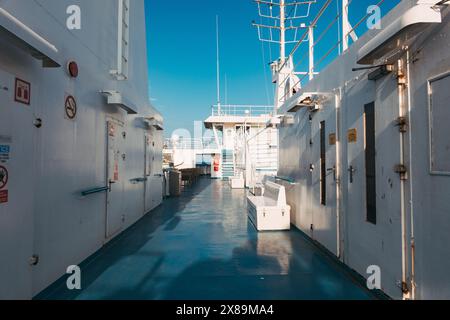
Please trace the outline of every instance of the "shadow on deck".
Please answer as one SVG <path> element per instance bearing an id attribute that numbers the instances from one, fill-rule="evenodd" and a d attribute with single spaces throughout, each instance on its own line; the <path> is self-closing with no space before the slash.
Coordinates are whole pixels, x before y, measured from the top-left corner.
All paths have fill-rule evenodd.
<path id="1" fill-rule="evenodd" d="M 247 219 L 245 190 L 231 190 L 225 182 L 202 178 L 197 185 L 184 191 L 181 197 L 167 199 L 164 204 L 148 215 L 81 264 L 82 274 L 82 291 L 68 291 L 65 285 L 66 277 L 62 278 L 39 295 L 36 299 L 98 299 L 115 300 L 119 299 L 160 300 L 223 300 L 330 299 L 373 299 L 373 295 L 355 280 L 338 264 L 304 238 L 300 231 L 258 233 Z"/>

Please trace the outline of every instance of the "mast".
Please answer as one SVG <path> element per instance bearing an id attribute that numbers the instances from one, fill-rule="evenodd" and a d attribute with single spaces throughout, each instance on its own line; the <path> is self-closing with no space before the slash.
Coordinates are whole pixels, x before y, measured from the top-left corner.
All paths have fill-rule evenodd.
<path id="1" fill-rule="evenodd" d="M 285 101 L 291 97 L 294 91 L 300 87 L 300 82 L 293 69 L 292 57 L 286 55 L 286 51 L 287 45 L 292 44 L 298 46 L 298 43 L 305 40 L 301 35 L 300 29 L 309 29 L 309 41 L 313 42 L 313 29 L 304 22 L 310 16 L 310 8 L 317 1 L 313 0 L 255 0 L 258 6 L 258 12 L 260 17 L 261 23 L 252 23 L 258 30 L 258 35 L 260 41 L 278 45 L 280 53 L 279 59 L 271 64 L 273 81 L 276 85 L 275 93 L 274 114 L 276 114 L 279 108 Z M 306 71 L 309 75 L 313 73 L 312 68 Z M 314 61 L 310 58 L 310 63 Z"/>
<path id="2" fill-rule="evenodd" d="M 280 19 L 279 17 L 280 23 L 280 60 L 282 64 L 284 64 L 286 56 L 286 17 L 285 4 L 285 0 L 280 0 Z"/>
<path id="3" fill-rule="evenodd" d="M 219 116 L 221 113 L 221 105 L 220 86 L 220 55 L 219 36 L 219 17 L 220 16 L 216 15 L 216 56 L 217 76 L 217 103 Z"/>

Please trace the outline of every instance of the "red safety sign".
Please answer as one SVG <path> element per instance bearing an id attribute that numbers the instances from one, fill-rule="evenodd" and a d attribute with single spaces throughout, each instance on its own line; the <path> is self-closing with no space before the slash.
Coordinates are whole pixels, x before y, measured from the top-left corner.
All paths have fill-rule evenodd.
<path id="1" fill-rule="evenodd" d="M 8 172 L 6 168 L 2 166 L 0 166 L 0 190 L 7 186 L 8 181 Z"/>
<path id="2" fill-rule="evenodd" d="M 113 180 L 117 182 L 118 180 L 119 182 L 119 165 L 118 160 L 116 160 L 114 166 L 114 176 Z"/>
<path id="3" fill-rule="evenodd" d="M 115 133 L 116 129 L 114 124 L 110 122 L 108 122 L 108 135 L 111 137 L 115 137 Z"/>
<path id="4" fill-rule="evenodd" d="M 0 204 L 5 203 L 9 202 L 8 201 L 8 190 L 0 190 Z"/>
<path id="5" fill-rule="evenodd" d="M 23 104 L 30 105 L 31 99 L 31 85 L 30 83 L 20 79 L 16 78 L 15 85 L 15 101 Z"/>
<path id="6" fill-rule="evenodd" d="M 220 168 L 220 160 L 219 156 L 216 156 L 214 160 L 213 167 L 214 165 L 214 170 L 215 172 L 219 172 Z"/>

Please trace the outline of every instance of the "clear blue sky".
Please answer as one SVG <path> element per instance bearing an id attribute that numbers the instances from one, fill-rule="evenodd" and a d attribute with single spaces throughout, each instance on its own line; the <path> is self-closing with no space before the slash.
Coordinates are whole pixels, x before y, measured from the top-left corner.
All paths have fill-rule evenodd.
<path id="1" fill-rule="evenodd" d="M 267 67 L 271 57 L 275 60 L 279 54 L 276 46 L 262 45 L 258 38 L 256 29 L 250 24 L 253 20 L 260 22 L 257 12 L 257 5 L 251 0 L 146 0 L 148 59 L 149 63 L 150 95 L 153 104 L 162 112 L 165 119 L 166 136 L 170 136 L 175 129 L 184 128 L 193 131 L 193 121 L 203 121 L 210 113 L 210 106 L 216 103 L 216 39 L 215 24 L 216 14 L 220 17 L 221 84 L 222 96 L 222 103 L 273 105 L 273 87 Z M 369 5 L 375 4 L 380 0 L 354 0 L 350 13 L 350 22 L 355 23 L 364 16 Z M 323 48 L 319 47 L 315 57 L 318 61 L 337 40 L 337 27 L 328 32 L 323 39 Z M 333 20 L 337 13 L 337 1 L 326 12 L 322 28 L 325 29 L 327 22 Z M 400 1 L 399 0 L 387 0 L 381 7 L 383 15 Z M 311 8 L 313 17 L 325 1 L 320 0 Z M 367 25 L 363 24 L 357 30 L 359 35 L 366 31 Z M 303 50 L 299 50 L 295 62 L 302 61 Z M 337 51 L 322 63 L 322 67 L 337 54 Z M 318 36 L 321 32 L 319 27 L 316 31 Z"/>

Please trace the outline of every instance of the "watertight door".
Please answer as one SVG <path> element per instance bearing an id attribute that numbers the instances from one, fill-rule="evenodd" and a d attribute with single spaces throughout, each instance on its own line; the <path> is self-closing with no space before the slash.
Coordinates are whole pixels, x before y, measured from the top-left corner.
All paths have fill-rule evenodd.
<path id="1" fill-rule="evenodd" d="M 162 203 L 162 198 L 162 138 L 158 133 L 153 131 L 149 131 L 146 135 L 147 136 L 146 157 L 146 175 L 147 179 L 146 184 L 146 191 L 145 200 L 146 198 L 145 212 L 147 213 L 155 208 Z"/>
<path id="2" fill-rule="evenodd" d="M 107 165 L 109 190 L 107 194 L 107 205 L 106 228 L 106 238 L 109 239 L 121 231 L 122 228 L 125 221 L 123 196 L 124 192 L 124 181 L 125 175 L 124 173 L 126 156 L 124 146 L 126 137 L 123 126 L 117 122 L 113 121 L 108 121 L 107 124 L 108 137 L 107 142 Z"/>
<path id="3" fill-rule="evenodd" d="M 337 235 L 336 180 L 336 116 L 334 103 L 323 106 L 321 111 L 313 114 L 312 121 L 312 186 L 313 193 L 312 198 L 313 228 L 313 238 L 321 243 L 330 251 L 337 254 Z"/>
<path id="4" fill-rule="evenodd" d="M 163 144 L 164 143 L 163 138 L 162 131 L 156 131 L 154 135 L 154 140 L 155 144 L 153 148 L 153 155 L 152 159 L 153 163 L 154 181 L 154 185 L 153 186 L 154 190 L 153 197 L 153 208 L 155 208 L 162 203 L 163 195 L 163 158 L 162 154 Z"/>
<path id="5" fill-rule="evenodd" d="M 153 137 L 150 131 L 145 134 L 145 175 L 146 179 L 145 184 L 145 194 L 144 198 L 145 204 L 144 209 L 145 207 L 145 214 L 152 210 L 152 178 L 153 172 L 152 168 L 153 152 Z"/>
<path id="6" fill-rule="evenodd" d="M 33 254 L 33 207 L 34 167 L 34 130 L 38 130 L 33 126 L 34 120 L 33 114 L 35 107 L 33 93 L 36 88 L 33 83 L 28 83 L 0 70 L 0 258 L 0 299 L 28 299 L 32 297 L 32 267 L 29 262 Z"/>
<path id="7" fill-rule="evenodd" d="M 401 134 L 396 122 L 399 117 L 399 108 L 397 82 L 395 77 L 386 77 L 375 84 L 363 82 L 359 85 L 368 87 L 359 91 L 354 90 L 347 93 L 345 108 L 345 136 L 347 151 L 346 174 L 347 196 L 345 208 L 345 262 L 362 275 L 368 275 L 368 268 L 379 267 L 382 273 L 381 278 L 382 289 L 394 298 L 401 298 L 401 292 L 399 284 L 402 278 L 401 221 L 401 205 L 400 177 L 395 171 L 396 166 L 401 162 L 400 150 Z"/>

